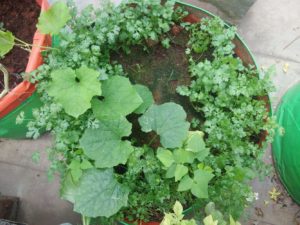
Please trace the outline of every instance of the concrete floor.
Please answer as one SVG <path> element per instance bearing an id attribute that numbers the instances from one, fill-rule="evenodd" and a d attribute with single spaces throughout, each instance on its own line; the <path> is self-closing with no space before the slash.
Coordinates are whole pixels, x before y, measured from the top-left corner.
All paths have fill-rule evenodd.
<path id="1" fill-rule="evenodd" d="M 58 198 L 59 184 L 58 178 L 51 182 L 47 181 L 46 170 L 48 164 L 46 155 L 43 150 L 51 144 L 51 137 L 47 135 L 35 141 L 27 140 L 15 141 L 0 139 L 0 194 L 18 196 L 21 198 L 21 209 L 19 217 L 20 221 L 26 222 L 31 225 L 58 225 L 65 222 L 70 222 L 74 225 L 79 224 L 79 216 L 72 212 L 72 206 L 68 203 Z M 266 67 L 276 64 L 277 72 L 273 79 L 277 88 L 276 92 L 272 94 L 273 108 L 275 108 L 285 91 L 300 80 L 300 0 L 258 0 L 243 19 L 239 21 L 231 20 L 238 23 L 239 32 L 255 55 L 258 62 L 261 66 Z M 296 218 L 300 208 L 290 200 L 274 176 L 261 182 L 257 181 L 253 182 L 254 190 L 259 193 L 259 200 L 255 202 L 252 208 L 251 207 L 243 224 L 252 225 L 300 225 Z M 186 2 L 193 3 L 210 10 L 227 19 L 225 15 L 209 4 L 200 3 L 196 0 L 186 0 Z M 275 187 L 283 193 L 280 197 L 278 202 L 276 203 L 271 200 L 268 193 L 272 187 Z M 31 156 L 34 151 L 40 151 L 42 155 L 41 159 L 41 163 L 37 165 L 32 162 Z M 271 163 L 271 152 L 269 148 L 266 155 L 266 160 Z M 289 68 L 286 73 L 282 70 L 285 64 L 289 64 Z"/>

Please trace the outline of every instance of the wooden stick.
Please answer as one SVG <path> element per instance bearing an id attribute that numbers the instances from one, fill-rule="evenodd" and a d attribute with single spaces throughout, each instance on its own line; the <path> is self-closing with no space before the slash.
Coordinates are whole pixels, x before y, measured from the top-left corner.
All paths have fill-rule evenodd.
<path id="1" fill-rule="evenodd" d="M 4 89 L 0 94 L 0 99 L 6 95 L 9 91 L 9 74 L 5 67 L 0 63 L 0 72 L 1 70 L 4 76 Z"/>

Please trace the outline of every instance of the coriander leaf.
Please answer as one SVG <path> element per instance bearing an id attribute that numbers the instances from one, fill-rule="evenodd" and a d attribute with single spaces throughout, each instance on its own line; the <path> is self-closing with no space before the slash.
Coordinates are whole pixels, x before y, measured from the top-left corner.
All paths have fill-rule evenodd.
<path id="1" fill-rule="evenodd" d="M 0 30 L 0 57 L 1 57 L 8 53 L 13 47 L 15 43 L 14 41 L 15 39 L 14 35 L 10 32 L 9 31 L 3 32 L 5 31 Z"/>
<path id="2" fill-rule="evenodd" d="M 104 100 L 93 99 L 92 104 L 93 111 L 96 118 L 100 120 L 105 119 L 117 119 L 123 116 L 126 116 L 131 113 L 140 106 L 143 102 L 142 98 L 139 95 L 133 86 L 130 82 L 128 78 L 123 77 L 119 76 L 114 76 L 109 79 L 104 81 L 103 82 L 102 89 L 102 93 L 104 97 Z"/>
<path id="3" fill-rule="evenodd" d="M 208 198 L 208 185 L 209 181 L 215 176 L 212 173 L 202 170 L 199 169 L 194 172 L 194 182 L 191 189 L 192 194 L 199 198 Z"/>
<path id="4" fill-rule="evenodd" d="M 124 118 L 120 118 L 122 119 L 111 121 L 99 121 L 99 128 L 95 129 L 86 129 L 80 141 L 80 145 L 83 149 L 85 154 L 91 159 L 95 160 L 95 166 L 99 168 L 109 168 L 115 166 L 119 164 L 125 164 L 129 156 L 134 150 L 130 142 L 128 141 L 122 141 L 122 137 L 130 135 L 131 131 L 131 124 Z"/>
<path id="5" fill-rule="evenodd" d="M 83 66 L 75 71 L 70 68 L 60 69 L 52 71 L 50 75 L 52 79 L 49 84 L 48 90 L 47 91 L 49 95 L 53 97 L 56 102 L 61 104 L 67 114 L 77 118 L 87 110 L 91 107 L 91 101 L 92 97 L 97 95 L 101 95 L 101 84 L 98 78 L 99 74 L 97 71 L 90 69 L 85 66 Z"/>
<path id="6" fill-rule="evenodd" d="M 127 205 L 129 191 L 126 187 L 119 183 L 117 181 L 114 177 L 113 169 L 107 169 L 103 170 L 95 169 L 89 169 L 83 174 L 78 186 L 77 192 L 75 198 L 74 211 L 82 214 L 87 217 L 92 217 L 92 218 L 101 216 L 105 217 L 109 217 L 115 214 L 123 207 Z"/>
<path id="7" fill-rule="evenodd" d="M 186 191 L 191 189 L 193 184 L 193 180 L 188 176 L 190 175 L 185 175 L 181 180 L 178 186 L 178 191 Z"/>
<path id="8" fill-rule="evenodd" d="M 176 161 L 174 161 L 172 152 L 169 150 L 161 148 L 158 148 L 157 153 L 157 157 L 162 163 L 165 167 L 169 167 Z"/>
<path id="9" fill-rule="evenodd" d="M 41 33 L 48 34 L 58 34 L 59 32 L 66 24 L 71 18 L 68 7 L 64 2 L 56 2 L 46 11 L 42 11 L 40 15 L 37 27 Z"/>
<path id="10" fill-rule="evenodd" d="M 184 110 L 180 105 L 171 102 L 160 105 L 152 105 L 144 114 L 144 115 L 139 118 L 139 122 L 142 128 L 142 131 L 147 132 L 154 130 L 160 137 L 161 144 L 166 148 L 175 148 L 181 146 L 188 133 L 189 128 L 189 124 L 186 120 L 186 114 Z"/>
<path id="11" fill-rule="evenodd" d="M 151 90 L 150 92 L 149 88 L 143 85 L 137 84 L 138 85 L 134 85 L 134 87 L 137 92 L 141 98 L 142 98 L 143 102 L 134 112 L 138 114 L 141 114 L 145 112 L 154 102 L 153 96 Z"/>
<path id="12" fill-rule="evenodd" d="M 177 181 L 181 180 L 182 177 L 188 173 L 188 168 L 185 166 L 181 164 L 177 164 L 176 166 L 175 173 L 175 179 L 176 183 Z"/>

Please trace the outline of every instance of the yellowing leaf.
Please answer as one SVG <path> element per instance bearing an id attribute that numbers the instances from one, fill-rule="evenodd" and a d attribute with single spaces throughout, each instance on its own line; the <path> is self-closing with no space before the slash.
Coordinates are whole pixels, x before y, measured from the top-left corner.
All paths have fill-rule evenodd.
<path id="1" fill-rule="evenodd" d="M 277 190 L 274 186 L 273 188 L 270 192 L 269 190 L 269 194 L 270 198 L 274 201 L 277 201 L 279 195 L 280 197 L 281 193 L 282 192 L 277 191 Z"/>
<path id="2" fill-rule="evenodd" d="M 204 223 L 204 225 L 218 225 L 218 220 L 214 221 L 212 215 L 208 215 L 210 216 L 205 217 L 203 221 Z"/>
<path id="3" fill-rule="evenodd" d="M 284 73 L 287 73 L 289 68 L 289 64 L 287 63 L 286 62 L 283 66 L 283 69 Z"/>

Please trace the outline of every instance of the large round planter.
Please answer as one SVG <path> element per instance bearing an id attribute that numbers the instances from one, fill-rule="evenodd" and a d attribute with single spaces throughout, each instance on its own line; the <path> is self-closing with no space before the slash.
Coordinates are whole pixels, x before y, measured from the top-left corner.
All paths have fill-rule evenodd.
<path id="1" fill-rule="evenodd" d="M 32 119 L 32 109 L 42 106 L 38 96 L 35 92 L 35 85 L 25 80 L 12 90 L 4 97 L 0 99 L 0 137 L 11 138 L 25 138 L 27 130 L 26 123 L 20 125 L 16 125 L 16 118 L 20 112 L 24 112 L 26 119 Z M 38 68 L 42 63 L 41 48 L 37 46 L 49 46 L 51 43 L 51 37 L 47 35 L 42 34 L 38 31 L 34 34 L 33 43 L 34 47 L 33 47 L 29 57 L 28 63 L 25 72 L 30 72 Z M 41 7 L 41 11 L 46 10 L 49 6 L 47 0 L 35 0 Z"/>
<path id="2" fill-rule="evenodd" d="M 275 167 L 280 179 L 290 195 L 299 205 L 300 203 L 300 160 L 299 162 L 300 154 L 300 150 L 299 152 L 300 144 L 299 138 L 300 134 L 300 82 L 287 91 L 287 92 L 282 99 L 280 104 L 277 109 L 276 112 L 277 123 L 285 129 L 284 134 L 280 133 L 278 129 L 277 131 L 272 146 L 272 150 Z"/>
<path id="3" fill-rule="evenodd" d="M 242 60 L 245 65 L 253 65 L 255 69 L 259 69 L 253 55 L 248 47 L 242 39 L 237 33 L 236 36 L 234 40 L 233 41 L 236 47 L 235 50 L 235 54 Z M 203 9 L 190 4 L 185 3 L 180 1 L 176 1 L 178 5 L 183 7 L 190 13 L 187 18 L 187 22 L 195 23 L 200 21 L 202 17 L 203 18 L 207 17 L 211 18 L 213 17 L 217 17 L 217 16 Z M 266 96 L 261 97 L 266 103 L 266 109 L 271 115 L 271 106 L 269 98 L 269 97 L 266 93 Z M 161 223 L 159 222 L 144 222 L 142 221 L 137 224 L 140 225 L 158 225 Z M 193 207 L 190 207 L 184 211 L 184 214 L 187 214 L 192 211 Z M 125 221 L 124 223 L 123 221 L 118 223 L 125 225 L 133 225 Z M 264 132 L 261 137 L 261 143 L 264 139 L 265 140 L 266 135 Z M 230 25 L 227 24 L 228 28 Z"/>

